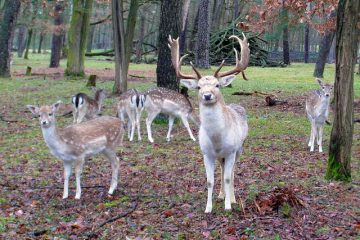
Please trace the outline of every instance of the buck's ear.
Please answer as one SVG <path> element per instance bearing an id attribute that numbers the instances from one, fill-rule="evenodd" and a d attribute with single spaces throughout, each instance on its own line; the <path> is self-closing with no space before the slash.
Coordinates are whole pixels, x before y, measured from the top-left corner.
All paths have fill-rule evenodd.
<path id="1" fill-rule="evenodd" d="M 229 85 L 234 80 L 236 76 L 234 75 L 231 75 L 224 77 L 219 80 L 220 85 L 221 87 L 225 87 Z"/>
<path id="2" fill-rule="evenodd" d="M 27 105 L 27 107 L 34 115 L 38 115 L 39 113 L 39 107 L 31 105 Z"/>
<path id="3" fill-rule="evenodd" d="M 57 112 L 60 106 L 61 102 L 62 103 L 60 100 L 58 101 L 52 105 L 52 111 L 53 113 Z"/>
<path id="4" fill-rule="evenodd" d="M 322 80 L 320 78 L 316 78 L 317 81 L 321 87 L 323 87 L 323 83 L 324 84 Z"/>
<path id="5" fill-rule="evenodd" d="M 180 82 L 181 84 L 190 89 L 197 89 L 198 87 L 198 81 L 194 79 L 181 79 Z"/>

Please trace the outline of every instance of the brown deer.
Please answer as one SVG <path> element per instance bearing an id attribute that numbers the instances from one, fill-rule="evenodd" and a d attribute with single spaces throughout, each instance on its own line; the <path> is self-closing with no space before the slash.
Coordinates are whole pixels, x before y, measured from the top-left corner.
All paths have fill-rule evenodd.
<path id="1" fill-rule="evenodd" d="M 95 94 L 93 99 L 88 96 L 84 93 L 79 93 L 73 96 L 72 98 L 72 102 L 74 110 L 73 113 L 74 119 L 74 123 L 80 123 L 86 120 L 89 120 L 98 116 L 101 111 L 102 105 L 103 100 L 106 98 L 106 90 L 93 88 L 94 89 L 92 89 Z"/>
<path id="2" fill-rule="evenodd" d="M 30 105 L 27 106 L 30 111 L 39 117 L 42 133 L 45 141 L 52 155 L 62 160 L 64 165 L 64 188 L 63 197 L 65 200 L 68 196 L 68 186 L 73 162 L 75 163 L 76 185 L 76 194 L 75 199 L 80 199 L 81 195 L 81 190 L 80 179 L 85 158 L 100 153 L 104 154 L 108 158 L 111 163 L 112 173 L 110 188 L 108 193 L 112 195 L 117 186 L 118 180 L 119 159 L 116 155 L 116 148 L 121 144 L 124 131 L 120 119 L 113 117 L 105 116 L 97 118 L 78 124 L 74 124 L 62 129 L 56 128 L 55 113 L 60 105 L 60 101 L 50 106 L 43 106 L 39 107 Z"/>
<path id="3" fill-rule="evenodd" d="M 235 75 L 244 71 L 248 65 L 250 54 L 247 39 L 243 33 L 243 40 L 235 36 L 229 37 L 237 40 L 241 47 L 241 60 L 238 59 L 238 53 L 235 48 L 236 65 L 234 69 L 224 72 L 220 72 L 224 62 L 224 60 L 213 76 L 204 76 L 203 78 L 191 62 L 195 75 L 188 75 L 181 72 L 181 63 L 185 56 L 179 58 L 179 43 L 178 39 L 173 39 L 169 35 L 169 48 L 171 49 L 172 63 L 181 82 L 186 87 L 199 90 L 198 95 L 200 114 L 200 122 L 199 139 L 200 147 L 202 151 L 206 170 L 208 194 L 206 208 L 205 212 L 209 214 L 212 210 L 212 197 L 214 182 L 215 161 L 219 159 L 221 170 L 221 188 L 219 198 L 225 198 L 225 210 L 231 210 L 231 203 L 235 203 L 234 184 L 234 167 L 235 161 L 239 159 L 243 149 L 243 145 L 248 133 L 248 128 L 246 112 L 242 106 L 235 104 L 226 105 L 223 97 L 219 88 L 229 85 L 235 79 Z"/>
<path id="4" fill-rule="evenodd" d="M 152 136 L 151 125 L 156 116 L 160 113 L 165 114 L 169 116 L 169 127 L 166 139 L 170 141 L 171 137 L 171 133 L 174 121 L 176 117 L 181 119 L 190 136 L 193 141 L 197 141 L 193 135 L 188 122 L 189 117 L 196 125 L 197 123 L 192 116 L 193 112 L 193 108 L 189 100 L 183 95 L 173 90 L 168 89 L 160 87 L 155 87 L 144 93 L 146 97 L 144 108 L 148 115 L 146 119 L 146 124 L 148 136 L 148 140 L 153 143 L 154 141 Z"/>
<path id="5" fill-rule="evenodd" d="M 310 152 L 314 151 L 315 140 L 317 137 L 317 143 L 319 147 L 319 152 L 323 152 L 322 146 L 323 124 L 327 121 L 329 112 L 329 108 L 331 95 L 333 89 L 333 85 L 324 83 L 321 79 L 317 78 L 316 79 L 319 84 L 321 88 L 320 90 L 314 90 L 309 93 L 306 99 L 306 112 L 309 120 L 311 124 L 311 132 L 309 141 L 308 145 L 310 148 Z"/>

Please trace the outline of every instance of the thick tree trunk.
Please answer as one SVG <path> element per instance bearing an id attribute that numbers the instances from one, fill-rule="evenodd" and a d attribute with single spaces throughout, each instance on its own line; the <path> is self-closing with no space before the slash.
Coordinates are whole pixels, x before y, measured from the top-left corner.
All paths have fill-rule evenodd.
<path id="1" fill-rule="evenodd" d="M 310 30 L 308 22 L 305 26 L 305 31 L 304 48 L 304 61 L 305 63 L 309 63 L 309 34 Z"/>
<path id="2" fill-rule="evenodd" d="M 68 50 L 67 67 L 65 71 L 66 75 L 75 76 L 84 76 L 84 64 L 88 33 L 90 28 L 90 18 L 92 11 L 93 0 L 73 0 L 73 9 L 71 21 L 70 26 L 68 33 Z"/>
<path id="3" fill-rule="evenodd" d="M 179 81 L 176 76 L 176 74 L 171 62 L 171 55 L 170 50 L 168 47 L 168 36 L 170 35 L 174 38 L 178 37 L 181 31 L 181 22 L 182 0 L 162 0 L 161 5 L 161 10 L 159 32 L 159 37 L 158 46 L 159 52 L 156 72 L 157 74 L 157 86 L 172 89 L 179 92 Z"/>
<path id="4" fill-rule="evenodd" d="M 26 48 L 24 56 L 24 59 L 29 59 L 28 56 L 31 43 L 32 38 L 33 30 L 31 27 L 28 31 L 28 34 L 26 44 Z"/>
<path id="5" fill-rule="evenodd" d="M 328 31 L 323 37 L 320 44 L 320 48 L 318 56 L 315 67 L 314 73 L 314 77 L 322 78 L 323 76 L 325 66 L 329 53 L 331 46 L 333 40 L 335 35 L 335 31 Z M 332 18 L 336 16 L 336 11 L 334 11 L 330 14 L 330 18 Z"/>
<path id="6" fill-rule="evenodd" d="M 40 35 L 39 43 L 38 48 L 38 49 L 37 53 L 40 54 L 42 49 L 42 46 L 44 38 L 45 33 L 41 32 Z"/>
<path id="7" fill-rule="evenodd" d="M 335 103 L 335 112 L 334 121 L 329 146 L 329 153 L 328 166 L 326 174 L 327 179 L 347 181 L 351 181 L 351 150 L 353 138 L 353 122 L 354 114 L 353 110 L 354 94 L 354 68 L 356 60 L 356 54 L 358 39 L 358 32 L 353 30 L 356 29 L 359 18 L 358 14 L 360 11 L 360 0 L 340 0 L 337 13 L 336 48 L 336 70 L 334 91 Z"/>
<path id="8" fill-rule="evenodd" d="M 10 1 L 5 2 L 3 17 L 0 23 L 0 77 L 10 77 L 10 65 L 11 57 L 10 59 L 13 36 L 15 28 L 18 13 L 19 13 L 21 3 L 20 0 L 14 0 Z"/>
<path id="9" fill-rule="evenodd" d="M 64 21 L 63 20 L 63 15 L 62 13 L 64 9 L 63 5 L 64 3 L 60 1 L 55 4 L 54 15 L 55 13 L 54 20 L 54 31 L 52 37 L 51 57 L 50 62 L 50 68 L 55 68 L 59 67 L 59 62 L 60 64 L 62 45 L 63 35 L 62 28 L 61 30 Z"/>
<path id="10" fill-rule="evenodd" d="M 25 49 L 25 37 L 26 29 L 28 29 L 24 26 L 20 26 L 18 31 L 17 44 L 17 54 L 19 58 L 21 58 L 23 57 L 23 53 Z"/>
<path id="11" fill-rule="evenodd" d="M 210 32 L 208 31 L 210 30 L 209 23 L 209 0 L 200 0 L 199 7 L 199 18 L 198 25 L 197 44 L 195 58 L 195 62 L 197 67 L 206 69 L 210 68 L 209 59 L 209 50 L 210 46 L 209 39 Z"/>
<path id="12" fill-rule="evenodd" d="M 127 73 L 125 70 L 125 48 L 124 44 L 125 40 L 125 31 L 123 23 L 123 11 L 122 0 L 112 0 L 112 11 L 113 33 L 115 52 L 115 82 L 113 88 L 113 94 L 120 94 L 126 91 L 127 87 L 127 81 L 123 81 L 127 79 Z"/>

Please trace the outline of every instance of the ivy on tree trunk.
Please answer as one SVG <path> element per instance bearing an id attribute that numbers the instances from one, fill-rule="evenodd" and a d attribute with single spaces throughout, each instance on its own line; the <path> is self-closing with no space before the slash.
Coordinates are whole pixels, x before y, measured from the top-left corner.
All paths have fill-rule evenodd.
<path id="1" fill-rule="evenodd" d="M 358 18 L 358 14 L 360 11 L 360 0 L 340 0 L 338 8 L 337 17 L 336 44 L 336 70 L 334 91 L 335 103 L 335 113 L 333 127 L 331 133 L 329 148 L 329 156 L 326 177 L 328 179 L 347 181 L 351 181 L 351 150 L 353 139 L 353 122 L 354 114 L 353 110 L 354 94 L 354 69 L 356 61 L 356 54 L 358 39 L 357 31 L 353 30 L 357 28 Z"/>

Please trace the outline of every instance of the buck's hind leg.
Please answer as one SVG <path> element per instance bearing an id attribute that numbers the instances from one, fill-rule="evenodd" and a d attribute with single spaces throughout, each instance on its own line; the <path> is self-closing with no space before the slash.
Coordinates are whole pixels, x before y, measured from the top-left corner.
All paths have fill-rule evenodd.
<path id="1" fill-rule="evenodd" d="M 64 162 L 64 184 L 63 199 L 69 198 L 68 197 L 68 189 L 69 181 L 71 173 L 72 168 L 71 161 L 70 163 L 68 162 Z"/>
<path id="2" fill-rule="evenodd" d="M 215 159 L 212 159 L 205 155 L 204 156 L 204 162 L 206 170 L 207 180 L 207 184 L 208 194 L 206 208 L 205 213 L 210 213 L 212 210 L 212 196 L 214 184 L 214 177 L 215 163 Z"/>
<path id="3" fill-rule="evenodd" d="M 181 116 L 181 119 L 189 134 L 191 139 L 194 141 L 196 141 L 196 139 L 193 135 L 188 122 L 187 117 L 183 116 Z"/>
<path id="4" fill-rule="evenodd" d="M 112 174 L 110 187 L 108 192 L 111 196 L 112 195 L 117 186 L 118 182 L 119 163 L 119 160 L 114 150 L 109 149 L 105 149 L 103 152 L 103 153 L 108 159 L 111 163 L 112 170 Z"/>
<path id="5" fill-rule="evenodd" d="M 153 112 L 148 112 L 148 115 L 146 119 L 146 124 L 148 136 L 148 140 L 152 143 L 154 142 L 152 135 L 151 126 L 152 123 L 155 118 L 160 112 L 161 111 L 155 111 Z"/>
<path id="6" fill-rule="evenodd" d="M 81 197 L 81 176 L 83 169 L 84 162 L 84 158 L 78 160 L 75 162 L 75 166 L 76 184 L 76 192 L 75 199 L 80 199 Z"/>

